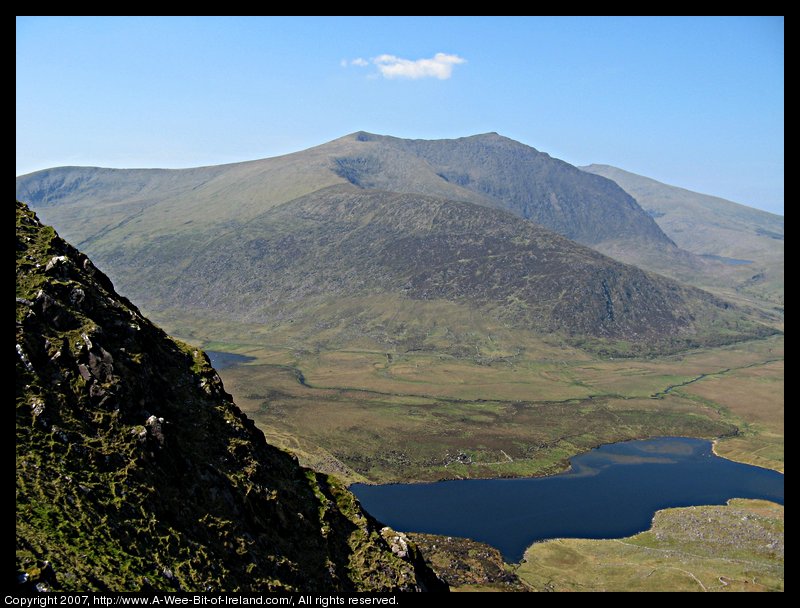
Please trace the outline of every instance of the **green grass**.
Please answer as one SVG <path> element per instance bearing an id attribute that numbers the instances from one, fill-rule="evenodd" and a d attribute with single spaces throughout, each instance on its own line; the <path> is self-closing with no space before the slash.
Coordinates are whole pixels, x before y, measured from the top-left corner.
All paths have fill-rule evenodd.
<path id="1" fill-rule="evenodd" d="M 669 509 L 657 512 L 650 530 L 628 538 L 607 540 L 558 539 L 535 544 L 528 549 L 516 573 L 524 583 L 539 591 L 782 591 L 784 587 L 784 507 L 766 501 L 734 499 L 726 506 L 709 506 Z"/>
<path id="2" fill-rule="evenodd" d="M 226 388 L 273 442 L 296 453 L 303 463 L 352 481 L 419 481 L 447 478 L 545 475 L 563 470 L 571 456 L 603 443 L 657 435 L 726 436 L 739 430 L 738 436 L 718 442 L 717 450 L 727 456 L 783 470 L 782 416 L 782 336 L 648 359 L 621 359 L 593 356 L 558 341 L 547 342 L 519 331 L 515 337 L 519 347 L 512 356 L 487 363 L 430 352 L 379 351 L 367 344 L 335 350 L 292 348 L 289 335 L 283 348 L 263 346 L 256 326 L 250 334 L 234 333 L 232 341 L 214 340 L 205 347 L 256 357 L 252 362 L 221 371 Z M 739 407 L 751 398 L 762 401 L 767 381 L 773 409 Z M 769 418 L 766 422 L 755 419 L 756 412 Z"/>

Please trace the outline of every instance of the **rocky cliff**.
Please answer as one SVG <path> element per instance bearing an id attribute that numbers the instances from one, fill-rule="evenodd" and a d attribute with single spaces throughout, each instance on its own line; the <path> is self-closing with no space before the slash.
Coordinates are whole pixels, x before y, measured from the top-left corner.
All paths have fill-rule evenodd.
<path id="1" fill-rule="evenodd" d="M 292 456 L 267 444 L 260 432 L 232 401 L 204 353 L 172 339 L 143 316 L 82 253 L 73 248 L 18 201 L 16 211 L 16 565 L 19 584 L 37 590 L 253 590 L 350 591 L 447 590 L 424 562 L 414 545 L 364 512 L 352 494 L 334 479 L 300 467 Z"/>

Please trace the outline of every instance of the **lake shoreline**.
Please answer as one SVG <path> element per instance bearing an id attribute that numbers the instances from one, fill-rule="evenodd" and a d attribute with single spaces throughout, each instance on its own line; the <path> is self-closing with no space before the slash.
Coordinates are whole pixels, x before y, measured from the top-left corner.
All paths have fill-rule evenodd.
<path id="1" fill-rule="evenodd" d="M 557 475 L 538 477 L 449 480 L 417 484 L 351 485 L 351 489 L 366 510 L 388 525 L 399 530 L 471 538 L 498 548 L 508 562 L 518 562 L 531 543 L 558 538 L 613 539 L 637 534 L 647 530 L 655 513 L 666 508 L 724 504 L 732 498 L 760 499 L 784 504 L 784 476 L 772 470 L 732 461 L 714 454 L 712 441 L 703 439 L 676 437 L 661 437 L 608 444 L 574 457 L 568 470 Z"/>

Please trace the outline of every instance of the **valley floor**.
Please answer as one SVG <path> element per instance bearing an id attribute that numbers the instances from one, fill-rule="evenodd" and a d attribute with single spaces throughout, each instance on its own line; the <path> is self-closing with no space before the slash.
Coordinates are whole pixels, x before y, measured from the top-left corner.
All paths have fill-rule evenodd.
<path id="1" fill-rule="evenodd" d="M 775 337 L 649 359 L 600 358 L 568 346 L 529 342 L 523 352 L 486 361 L 422 352 L 391 353 L 355 348 L 315 352 L 270 348 L 251 342 L 217 341 L 204 344 L 207 349 L 248 355 L 255 358 L 247 363 L 221 370 L 221 377 L 239 405 L 257 422 L 272 443 L 295 452 L 303 463 L 347 480 L 373 483 L 427 481 L 448 478 L 548 475 L 565 469 L 571 456 L 605 443 L 652 436 L 723 437 L 714 445 L 718 455 L 780 471 L 784 470 L 784 337 Z"/>
<path id="2" fill-rule="evenodd" d="M 595 356 L 565 344 L 529 340 L 516 352 L 487 354 L 487 344 L 473 357 L 414 351 L 381 351 L 369 346 L 310 351 L 298 348 L 266 348 L 257 336 L 244 332 L 203 344 L 206 349 L 247 355 L 255 359 L 220 371 L 227 389 L 273 443 L 296 453 L 303 464 L 337 475 L 349 482 L 387 483 L 451 478 L 546 475 L 565 469 L 570 457 L 600 444 L 650 436 L 676 435 L 714 438 L 718 455 L 784 472 L 784 336 L 652 358 L 615 358 Z M 505 566 L 487 548 L 454 539 L 449 543 L 425 540 L 438 548 L 427 556 L 451 574 L 462 569 L 453 581 L 457 590 L 683 590 L 688 591 L 783 590 L 783 507 L 759 501 L 734 500 L 728 505 L 658 511 L 651 530 L 623 540 L 554 540 L 532 546 L 519 566 Z M 186 327 L 178 334 L 196 343 L 198 333 Z"/>

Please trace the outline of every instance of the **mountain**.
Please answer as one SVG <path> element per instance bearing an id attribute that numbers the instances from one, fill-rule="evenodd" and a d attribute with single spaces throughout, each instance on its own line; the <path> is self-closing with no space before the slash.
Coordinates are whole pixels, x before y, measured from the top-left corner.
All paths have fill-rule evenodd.
<path id="1" fill-rule="evenodd" d="M 456 200 L 472 201 L 506 210 L 595 249 L 617 260 L 706 288 L 726 284 L 721 263 L 699 257 L 678 247 L 632 197 L 610 179 L 587 179 L 585 171 L 514 140 L 492 133 L 450 140 L 409 140 L 360 132 L 345 138 L 370 143 L 334 160 L 348 170 L 338 172 L 359 187 L 376 188 L 409 193 L 432 193 Z M 385 176 L 387 168 L 398 164 L 381 161 L 390 150 L 398 150 L 424 162 L 436 175 L 452 186 L 449 194 L 439 182 L 435 193 L 428 186 L 407 179 L 410 172 L 393 170 L 390 178 Z M 471 198 L 464 190 L 480 198 Z"/>
<path id="2" fill-rule="evenodd" d="M 24 204 L 16 203 L 16 564 L 18 581 L 24 590 L 81 590 L 300 591 L 312 593 L 354 591 L 446 590 L 405 536 L 384 527 L 362 510 L 353 495 L 334 479 L 299 466 L 295 458 L 267 444 L 263 435 L 232 401 L 204 353 L 172 339 L 145 318 L 131 302 L 117 294 L 109 279 L 85 256 L 40 222 Z"/>
<path id="3" fill-rule="evenodd" d="M 613 180 L 638 201 L 672 240 L 680 247 L 695 254 L 728 263 L 728 272 L 736 271 L 734 281 L 739 292 L 756 296 L 768 301 L 783 304 L 784 265 L 784 218 L 776 215 L 723 199 L 668 185 L 612 166 L 594 164 L 581 168 L 585 171 Z"/>
<path id="4" fill-rule="evenodd" d="M 426 305 L 444 301 L 481 311 L 512 326 L 540 332 L 628 341 L 640 347 L 684 348 L 688 343 L 710 343 L 724 334 L 740 336 L 757 328 L 737 328 L 738 318 L 725 303 L 705 293 L 616 262 L 530 222 L 521 222 L 510 213 L 471 204 L 418 195 L 361 190 L 351 186 L 332 186 L 270 210 L 239 229 L 218 236 L 213 245 L 197 253 L 169 290 L 155 295 L 190 308 L 224 311 L 227 316 L 263 326 L 288 321 L 318 328 L 321 312 L 332 299 L 348 302 L 325 318 L 323 324 L 386 343 L 401 332 L 383 317 L 384 309 L 375 300 L 387 297 Z M 136 259 L 158 273 L 169 272 L 166 261 L 142 251 Z M 434 323 L 415 331 L 425 334 L 434 332 Z M 429 349 L 423 337 L 416 347 Z"/>
<path id="5" fill-rule="evenodd" d="M 54 223 L 69 238 L 95 255 L 95 243 L 112 235 L 119 239 L 131 234 L 163 235 L 216 225 L 233 226 L 247 221 L 269 208 L 330 185 L 350 183 L 360 188 L 429 195 L 504 209 L 579 242 L 601 249 L 621 248 L 675 250 L 673 243 L 631 197 L 610 180 L 589 174 L 533 148 L 493 133 L 451 140 L 407 140 L 358 132 L 305 151 L 274 158 L 229 165 L 181 170 L 123 170 L 65 167 L 36 172 L 17 179 L 17 197 L 35 207 L 46 221 Z"/>
<path id="6" fill-rule="evenodd" d="M 17 178 L 17 193 L 68 236 L 83 246 L 129 295 L 158 318 L 177 326 L 191 318 L 190 324 L 253 324 L 299 348 L 325 348 L 319 335 L 333 336 L 337 345 L 365 340 L 379 349 L 400 339 L 417 344 L 425 336 L 444 336 L 437 346 L 453 353 L 474 349 L 472 335 L 488 340 L 492 330 L 479 327 L 484 317 L 539 335 L 555 334 L 611 352 L 659 352 L 762 335 L 767 329 L 748 322 L 721 300 L 617 263 L 537 225 L 547 226 L 598 248 L 613 248 L 634 259 L 643 251 L 671 263 L 690 254 L 679 250 L 630 196 L 610 180 L 587 173 L 496 133 L 442 141 L 405 140 L 359 132 L 296 154 L 232 165 L 182 170 L 122 170 L 70 167 L 39 172 Z M 443 304 L 456 306 L 467 321 L 444 329 L 437 320 Z M 396 318 L 413 303 L 417 328 L 410 332 Z M 517 346 L 503 343 L 502 349 L 514 351 Z"/>
<path id="7" fill-rule="evenodd" d="M 454 187 L 449 194 L 442 186 L 437 194 L 456 200 L 471 200 L 458 189 L 471 191 L 487 204 L 510 211 L 516 215 L 533 221 L 573 240 L 590 246 L 617 239 L 635 240 L 670 245 L 670 241 L 634 201 L 612 182 L 602 179 L 588 179 L 576 167 L 514 140 L 492 133 L 451 140 L 410 140 L 359 132 L 353 137 L 362 144 L 349 156 L 337 158 L 337 163 L 349 169 L 340 173 L 356 185 L 402 192 L 429 193 L 402 177 L 375 182 L 373 176 L 383 173 L 382 155 L 386 149 L 396 150 L 421 160 L 440 178 Z"/>

